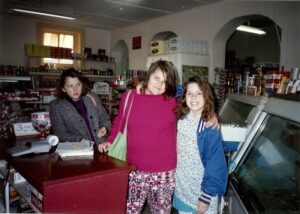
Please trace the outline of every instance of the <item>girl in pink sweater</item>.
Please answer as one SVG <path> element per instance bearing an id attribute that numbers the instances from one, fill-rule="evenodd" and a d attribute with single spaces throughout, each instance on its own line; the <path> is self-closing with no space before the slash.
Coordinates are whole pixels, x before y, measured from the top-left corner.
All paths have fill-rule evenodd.
<path id="1" fill-rule="evenodd" d="M 175 182 L 174 177 L 176 165 L 176 118 L 174 113 L 176 89 L 176 68 L 171 62 L 160 60 L 153 63 L 150 67 L 142 87 L 142 94 L 137 94 L 135 90 L 131 93 L 128 105 L 133 101 L 128 121 L 127 132 L 127 161 L 136 166 L 137 170 L 133 171 L 129 174 L 129 184 L 126 213 L 141 213 L 143 207 L 146 200 L 147 200 L 152 213 L 170 213 L 172 208 L 171 201 L 174 191 Z M 110 136 L 107 138 L 107 142 L 99 145 L 99 151 L 104 152 L 108 150 L 111 144 L 116 137 L 121 120 L 125 99 L 127 92 L 122 96 L 118 115 L 114 121 Z"/>

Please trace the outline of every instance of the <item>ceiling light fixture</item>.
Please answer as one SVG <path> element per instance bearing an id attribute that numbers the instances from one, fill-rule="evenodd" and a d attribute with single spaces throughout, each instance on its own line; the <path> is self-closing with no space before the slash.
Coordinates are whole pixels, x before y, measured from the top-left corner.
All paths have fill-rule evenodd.
<path id="1" fill-rule="evenodd" d="M 266 32 L 258 28 L 248 26 L 244 25 L 241 25 L 237 27 L 236 30 L 245 32 L 252 33 L 260 35 L 265 35 L 266 33 Z"/>
<path id="2" fill-rule="evenodd" d="M 59 18 L 71 20 L 75 20 L 75 18 L 73 17 L 58 15 L 49 13 L 41 12 L 34 11 L 21 9 L 19 9 L 15 8 L 11 10 L 18 12 L 31 14 L 45 16 L 57 18 Z"/>

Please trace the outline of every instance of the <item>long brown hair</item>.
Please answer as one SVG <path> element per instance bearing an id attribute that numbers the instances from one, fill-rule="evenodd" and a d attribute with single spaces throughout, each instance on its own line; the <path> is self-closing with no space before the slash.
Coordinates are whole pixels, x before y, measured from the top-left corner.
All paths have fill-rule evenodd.
<path id="1" fill-rule="evenodd" d="M 186 103 L 186 94 L 188 85 L 192 83 L 196 83 L 202 91 L 204 100 L 204 107 L 202 113 L 202 117 L 205 121 L 209 121 L 212 117 L 214 113 L 214 98 L 209 83 L 205 80 L 203 80 L 196 76 L 189 78 L 184 84 L 184 92 L 181 97 L 175 109 L 176 116 L 180 119 L 184 118 L 190 111 Z"/>
<path id="2" fill-rule="evenodd" d="M 67 77 L 78 78 L 81 83 L 82 83 L 82 91 L 81 96 L 82 96 L 86 95 L 89 91 L 90 90 L 88 86 L 88 79 L 81 74 L 76 70 L 74 68 L 70 68 L 63 71 L 60 77 L 59 84 L 56 88 L 55 92 L 55 96 L 59 99 L 63 99 L 68 95 L 61 89 L 64 87 L 65 83 Z"/>
<path id="3" fill-rule="evenodd" d="M 176 95 L 176 82 L 177 70 L 175 66 L 174 66 L 172 62 L 164 60 L 158 60 L 154 62 L 153 62 L 147 72 L 145 79 L 142 83 L 142 85 L 141 92 L 144 93 L 148 85 L 150 77 L 157 69 L 161 69 L 161 70 L 164 74 L 166 77 L 166 89 L 163 95 L 167 99 Z"/>

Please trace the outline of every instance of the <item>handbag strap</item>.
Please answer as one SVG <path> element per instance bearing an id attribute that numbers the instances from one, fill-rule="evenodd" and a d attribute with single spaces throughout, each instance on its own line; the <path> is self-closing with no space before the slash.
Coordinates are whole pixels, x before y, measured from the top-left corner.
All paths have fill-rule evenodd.
<path id="1" fill-rule="evenodd" d="M 127 111 L 125 126 L 123 132 L 123 134 L 127 132 L 127 128 L 128 120 L 131 110 L 132 104 L 134 99 L 134 95 L 131 100 L 128 112 Z M 125 104 L 126 106 L 128 101 L 132 90 L 131 89 L 128 93 L 127 97 L 126 98 Z M 123 112 L 125 115 L 125 109 L 126 109 L 124 106 L 124 112 Z"/>
<path id="2" fill-rule="evenodd" d="M 132 91 L 133 90 L 129 90 L 126 97 L 123 110 L 123 118 L 125 116 L 126 110 L 126 109 L 130 95 Z"/>
<path id="3" fill-rule="evenodd" d="M 96 106 L 97 108 L 97 104 L 95 98 L 90 94 L 86 94 L 91 100 L 95 108 Z"/>

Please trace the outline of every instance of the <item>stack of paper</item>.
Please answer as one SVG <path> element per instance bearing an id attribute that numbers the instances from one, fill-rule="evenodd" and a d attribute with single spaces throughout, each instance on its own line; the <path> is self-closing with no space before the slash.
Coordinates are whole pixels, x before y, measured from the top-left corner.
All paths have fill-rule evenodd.
<path id="1" fill-rule="evenodd" d="M 59 155 L 60 157 L 79 156 L 88 156 L 93 155 L 94 152 L 93 147 L 93 143 L 92 143 L 89 141 L 85 141 L 83 142 L 65 142 L 59 143 L 57 148 L 56 151 Z"/>

